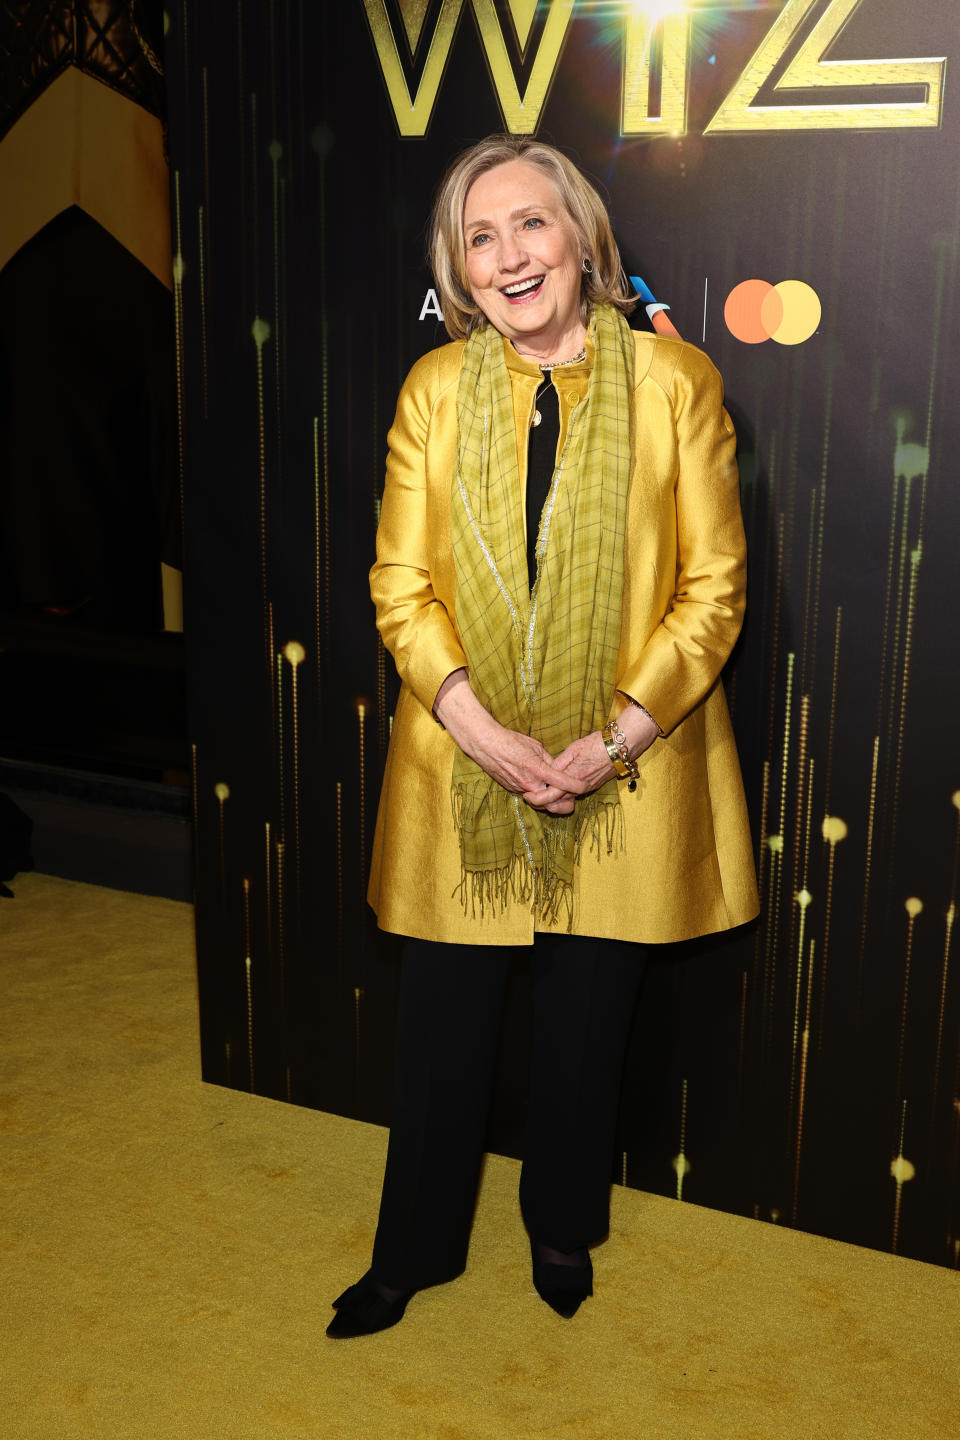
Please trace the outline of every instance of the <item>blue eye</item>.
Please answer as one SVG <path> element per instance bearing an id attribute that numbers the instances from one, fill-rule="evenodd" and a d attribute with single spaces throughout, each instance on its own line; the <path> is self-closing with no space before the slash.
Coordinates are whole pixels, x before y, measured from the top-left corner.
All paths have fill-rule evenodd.
<path id="1" fill-rule="evenodd" d="M 537 228 L 543 225 L 543 220 L 538 217 L 531 216 L 526 219 L 524 223 L 524 228 L 532 227 Z"/>
<path id="2" fill-rule="evenodd" d="M 475 247 L 481 245 L 491 238 L 486 232 L 480 232 L 473 236 L 470 243 Z"/>

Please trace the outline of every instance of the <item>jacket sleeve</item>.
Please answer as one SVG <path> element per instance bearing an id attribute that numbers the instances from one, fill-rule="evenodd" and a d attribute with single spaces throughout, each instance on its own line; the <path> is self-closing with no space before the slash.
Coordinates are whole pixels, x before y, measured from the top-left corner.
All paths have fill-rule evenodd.
<path id="1" fill-rule="evenodd" d="M 376 561 L 370 572 L 371 595 L 376 609 L 377 627 L 402 679 L 429 711 L 445 677 L 467 663 L 447 610 L 435 594 L 430 571 L 430 541 L 427 512 L 426 457 L 433 408 L 439 388 L 439 362 L 436 350 L 415 363 L 400 393 L 394 422 L 389 432 L 386 477 L 376 541 Z"/>
<path id="2" fill-rule="evenodd" d="M 675 589 L 665 614 L 634 661 L 619 678 L 617 688 L 643 705 L 667 734 L 704 698 L 717 679 L 738 637 L 745 606 L 746 558 L 733 425 L 723 406 L 722 378 L 708 358 L 694 347 L 684 346 L 670 380 L 677 450 L 674 496 L 676 510 L 677 554 Z"/>

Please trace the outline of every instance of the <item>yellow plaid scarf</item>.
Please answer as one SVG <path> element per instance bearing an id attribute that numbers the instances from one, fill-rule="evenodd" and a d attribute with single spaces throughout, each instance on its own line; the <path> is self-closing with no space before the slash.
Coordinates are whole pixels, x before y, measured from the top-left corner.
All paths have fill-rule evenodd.
<path id="1" fill-rule="evenodd" d="M 488 324 L 466 342 L 458 392 L 458 469 L 452 485 L 451 535 L 457 582 L 456 616 L 474 693 L 502 725 L 537 738 L 551 755 L 606 723 L 613 699 L 620 632 L 626 500 L 630 474 L 634 343 L 630 327 L 614 307 L 594 307 L 589 329 L 596 353 L 587 395 L 572 412 L 563 449 L 540 520 L 535 586 L 529 591 L 520 469 L 511 386 L 500 333 Z M 572 816 L 555 816 L 536 810 L 505 790 L 458 749 L 453 768 L 452 797 L 461 850 L 462 896 L 466 908 L 500 908 L 513 898 L 527 903 L 549 921 L 572 923 L 572 881 L 585 839 L 610 853 L 621 840 L 622 823 L 615 779 L 576 803 Z"/>

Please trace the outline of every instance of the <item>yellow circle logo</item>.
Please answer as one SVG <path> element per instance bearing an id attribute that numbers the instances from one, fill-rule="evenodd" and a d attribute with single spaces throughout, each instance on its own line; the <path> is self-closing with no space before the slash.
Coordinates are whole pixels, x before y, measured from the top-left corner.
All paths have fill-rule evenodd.
<path id="1" fill-rule="evenodd" d="M 786 280 L 774 285 L 760 279 L 751 279 L 738 284 L 728 295 L 724 309 L 725 323 L 733 336 L 745 343 L 756 344 L 772 339 L 783 345 L 797 345 L 809 339 L 819 327 L 822 311 L 820 299 L 811 286 L 799 280 Z"/>

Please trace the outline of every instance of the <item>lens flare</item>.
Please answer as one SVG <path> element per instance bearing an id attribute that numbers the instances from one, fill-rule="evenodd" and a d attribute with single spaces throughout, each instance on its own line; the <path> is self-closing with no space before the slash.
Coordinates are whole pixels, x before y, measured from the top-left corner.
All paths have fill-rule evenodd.
<path id="1" fill-rule="evenodd" d="M 657 23 L 669 16 L 685 13 L 687 6 L 687 0 L 631 0 L 631 7 L 634 12 L 649 18 L 652 22 Z"/>

